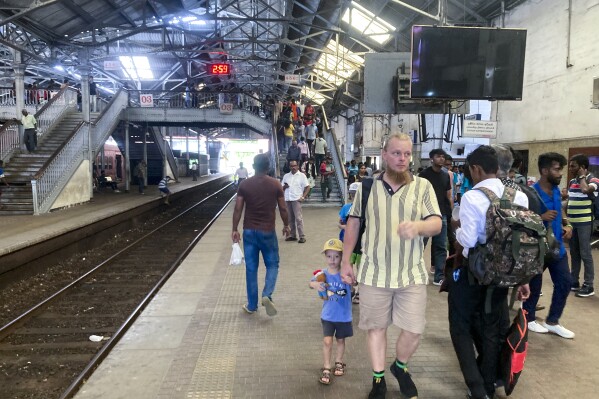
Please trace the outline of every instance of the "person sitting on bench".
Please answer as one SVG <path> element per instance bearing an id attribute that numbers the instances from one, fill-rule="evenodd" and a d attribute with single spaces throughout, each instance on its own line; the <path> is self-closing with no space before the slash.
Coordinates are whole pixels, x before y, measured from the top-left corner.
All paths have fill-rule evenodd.
<path id="1" fill-rule="evenodd" d="M 98 179 L 99 185 L 101 187 L 103 187 L 110 186 L 114 192 L 121 192 L 118 189 L 117 183 L 113 181 L 111 177 L 105 175 L 105 170 L 101 170 L 101 174 Z"/>

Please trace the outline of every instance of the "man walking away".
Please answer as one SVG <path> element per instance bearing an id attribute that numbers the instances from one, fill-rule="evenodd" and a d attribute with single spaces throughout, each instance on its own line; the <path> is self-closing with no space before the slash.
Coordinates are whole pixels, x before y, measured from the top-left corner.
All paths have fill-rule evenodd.
<path id="1" fill-rule="evenodd" d="M 381 154 L 386 165 L 385 171 L 374 180 L 366 206 L 362 206 L 362 185 L 358 188 L 345 230 L 341 272 L 343 281 L 348 284 L 359 283 L 360 301 L 360 328 L 368 331 L 367 339 L 371 364 L 373 371 L 372 389 L 368 399 L 384 399 L 386 394 L 385 369 L 385 358 L 387 350 L 387 328 L 393 323 L 402 330 L 395 345 L 396 360 L 391 364 L 390 371 L 398 379 L 401 395 L 408 398 L 418 398 L 418 391 L 408 371 L 408 362 L 418 347 L 421 335 L 424 331 L 428 275 L 423 257 L 423 236 L 436 236 L 441 230 L 441 216 L 432 186 L 427 180 L 412 176 L 408 170 L 412 152 L 412 138 L 405 134 L 393 134 L 385 144 Z M 361 218 L 365 223 L 363 252 L 356 277 L 352 269 L 351 257 L 360 232 Z"/>
<path id="2" fill-rule="evenodd" d="M 452 192 L 451 182 L 448 173 L 442 170 L 445 165 L 445 151 L 441 149 L 434 149 L 428 154 L 431 161 L 431 166 L 422 171 L 419 176 L 429 181 L 434 189 L 439 208 L 442 216 L 442 225 L 441 232 L 432 238 L 432 256 L 434 268 L 434 276 L 433 285 L 442 285 L 444 274 L 444 269 L 447 257 L 447 223 L 450 218 L 453 209 Z M 428 237 L 424 237 L 424 246 L 428 241 Z"/>
<path id="3" fill-rule="evenodd" d="M 554 287 L 549 313 L 545 322 L 541 324 L 536 322 L 536 308 L 542 288 L 542 273 L 532 278 L 530 282 L 530 298 L 522 305 L 527 312 L 528 330 L 538 333 L 544 333 L 551 332 L 565 338 L 570 339 L 574 338 L 575 334 L 558 323 L 563 312 L 572 284 L 572 278 L 569 267 L 563 240 L 571 238 L 572 226 L 568 224 L 568 220 L 562 217 L 561 196 L 559 185 L 561 181 L 562 171 L 567 162 L 566 158 L 560 154 L 552 152 L 542 154 L 538 157 L 538 166 L 540 174 L 539 182 L 532 185 L 542 200 L 541 206 L 542 210 L 541 216 L 547 228 L 551 228 L 560 246 L 559 258 L 545 263 L 544 268 L 549 270 Z"/>
<path id="4" fill-rule="evenodd" d="M 142 159 L 137 165 L 134 171 L 134 173 L 138 186 L 139 194 L 144 195 L 145 182 L 146 170 L 146 162 Z"/>
<path id="5" fill-rule="evenodd" d="M 289 217 L 289 222 L 291 233 L 289 237 L 284 241 L 296 241 L 299 234 L 299 243 L 306 243 L 303 225 L 302 204 L 311 189 L 307 178 L 305 174 L 299 172 L 299 166 L 296 160 L 289 161 L 290 172 L 284 175 L 282 181 L 286 204 Z M 296 232 L 296 225 L 297 227 L 297 235 Z"/>
<path id="6" fill-rule="evenodd" d="M 272 299 L 278 274 L 279 260 L 278 242 L 275 227 L 275 211 L 278 206 L 281 219 L 284 223 L 283 234 L 289 237 L 290 231 L 288 223 L 288 215 L 282 187 L 278 180 L 267 176 L 270 166 L 270 162 L 267 154 L 259 154 L 254 157 L 253 166 L 256 174 L 242 182 L 239 187 L 234 210 L 232 229 L 232 242 L 237 243 L 241 238 L 237 228 L 245 207 L 243 226 L 243 243 L 246 266 L 246 286 L 248 303 L 243 305 L 244 311 L 249 314 L 255 313 L 258 309 L 258 277 L 259 255 L 262 254 L 266 270 L 265 284 L 262 293 L 262 304 L 266 309 L 267 315 L 272 316 L 278 314 Z"/>
<path id="7" fill-rule="evenodd" d="M 490 285 L 480 285 L 468 268 L 468 252 L 479 243 L 486 243 L 486 215 L 491 202 L 479 188 L 490 189 L 497 197 L 502 198 L 505 187 L 497 177 L 498 163 L 497 153 L 492 147 L 484 145 L 478 148 L 467 157 L 467 162 L 474 186 L 472 190 L 465 193 L 461 200 L 459 222 L 461 226 L 456 231 L 456 252 L 461 252 L 464 258 L 460 268 L 455 270 L 449 282 L 448 311 L 451 338 L 465 382 L 469 390 L 468 399 L 486 399 L 494 397 L 500 348 L 500 341 L 502 334 L 500 326 L 502 319 L 504 307 L 508 292 L 507 288 L 494 287 L 488 292 Z M 524 207 L 528 206 L 527 196 L 521 192 L 515 192 L 514 203 Z M 518 287 L 519 299 L 524 300 L 529 296 L 529 286 L 525 284 Z M 480 338 L 481 345 L 475 350 L 475 338 Z M 475 330 L 480 330 L 481 337 L 475 337 Z"/>
<path id="8" fill-rule="evenodd" d="M 239 162 L 239 167 L 236 171 L 233 179 L 237 178 L 237 184 L 238 186 L 242 183 L 241 182 L 248 178 L 249 173 L 248 172 L 247 168 L 245 168 L 243 162 Z"/>
<path id="9" fill-rule="evenodd" d="M 591 249 L 591 238 L 593 227 L 593 212 L 599 184 L 599 180 L 588 171 L 589 165 L 589 160 L 587 156 L 582 154 L 576 154 L 569 160 L 569 172 L 575 176 L 569 183 L 568 192 L 567 219 L 573 227 L 572 237 L 570 241 L 570 254 L 571 258 L 572 290 L 577 292 L 576 297 L 588 297 L 594 295 L 594 267 Z M 584 280 L 582 288 L 579 283 L 581 264 L 581 259 L 584 266 Z"/>
<path id="10" fill-rule="evenodd" d="M 28 153 L 31 154 L 35 151 L 37 144 L 37 135 L 36 128 L 37 122 L 34 116 L 28 113 L 27 109 L 22 109 L 22 113 L 21 124 L 23 125 L 24 133 L 24 140 Z"/>

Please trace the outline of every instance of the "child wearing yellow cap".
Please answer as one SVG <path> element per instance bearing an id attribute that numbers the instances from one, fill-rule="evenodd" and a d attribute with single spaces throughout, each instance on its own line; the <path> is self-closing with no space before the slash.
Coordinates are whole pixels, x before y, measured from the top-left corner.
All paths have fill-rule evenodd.
<path id="1" fill-rule="evenodd" d="M 326 277 L 326 283 L 319 282 L 313 277 L 308 286 L 321 292 L 327 292 L 327 298 L 323 303 L 321 318 L 324 338 L 323 343 L 324 366 L 321 370 L 320 383 L 327 385 L 331 383 L 331 364 L 333 341 L 333 337 L 336 337 L 337 347 L 333 375 L 338 376 L 344 376 L 346 365 L 343 361 L 345 346 L 345 338 L 353 336 L 351 298 L 351 286 L 341 281 L 340 268 L 343 246 L 342 242 L 337 239 L 330 239 L 325 242 L 323 250 L 327 267 L 323 271 Z"/>

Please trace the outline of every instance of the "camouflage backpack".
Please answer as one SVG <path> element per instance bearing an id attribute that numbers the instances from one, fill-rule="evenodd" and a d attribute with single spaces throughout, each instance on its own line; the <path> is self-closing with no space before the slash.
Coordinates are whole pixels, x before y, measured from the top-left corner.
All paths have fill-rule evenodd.
<path id="1" fill-rule="evenodd" d="M 477 189 L 485 194 L 491 203 L 486 214 L 486 224 L 485 228 L 487 240 L 486 244 L 479 244 L 469 252 L 469 269 L 481 285 L 495 285 L 501 287 L 506 287 L 527 283 L 533 277 L 542 272 L 547 243 L 546 236 L 547 232 L 540 216 L 526 208 L 513 203 L 517 191 L 506 186 L 500 200 L 490 189 L 482 187 Z"/>

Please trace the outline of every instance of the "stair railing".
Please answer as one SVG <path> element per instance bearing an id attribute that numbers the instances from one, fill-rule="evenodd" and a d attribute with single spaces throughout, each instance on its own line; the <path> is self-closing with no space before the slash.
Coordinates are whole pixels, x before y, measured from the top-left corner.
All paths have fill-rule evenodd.
<path id="1" fill-rule="evenodd" d="M 126 90 L 120 89 L 113 97 L 109 103 L 107 104 L 99 115 L 95 122 L 92 123 L 92 150 L 95 155 L 98 152 L 120 121 L 121 112 L 127 107 L 128 101 L 128 94 Z"/>
<path id="2" fill-rule="evenodd" d="M 334 129 L 329 128 L 329 126 L 325 110 L 322 108 L 323 118 L 323 131 L 326 127 L 325 139 L 327 143 L 327 147 L 332 156 L 335 169 L 335 174 L 337 182 L 339 186 L 339 193 L 343 203 L 346 201 L 346 189 L 347 173 L 342 162 L 341 152 L 339 147 L 337 138 Z"/>
<path id="3" fill-rule="evenodd" d="M 7 121 L 0 129 L 0 160 L 7 161 L 14 153 L 20 149 L 20 143 L 19 124 L 15 121 Z"/>
<path id="4" fill-rule="evenodd" d="M 168 163 L 171 169 L 174 176 L 171 176 L 177 181 L 179 177 L 178 170 L 173 152 L 171 147 L 169 141 L 164 138 L 158 129 L 151 129 L 152 134 L 158 146 L 160 153 L 164 156 L 164 152 L 165 147 L 167 152 L 166 157 Z"/>
<path id="5" fill-rule="evenodd" d="M 80 163 L 87 158 L 87 144 L 90 125 L 83 122 L 80 122 L 65 141 L 54 154 L 42 167 L 34 176 L 31 181 L 33 198 L 34 215 L 37 215 L 49 212 L 52 205 L 73 174 Z"/>
<path id="6" fill-rule="evenodd" d="M 76 99 L 76 91 L 72 88 L 66 87 L 62 89 L 55 95 L 34 115 L 37 122 L 37 132 L 38 140 L 43 139 L 44 135 L 50 131 L 53 127 L 57 125 L 65 114 L 71 110 L 75 110 L 77 106 Z"/>

